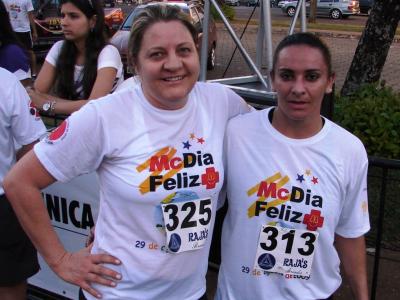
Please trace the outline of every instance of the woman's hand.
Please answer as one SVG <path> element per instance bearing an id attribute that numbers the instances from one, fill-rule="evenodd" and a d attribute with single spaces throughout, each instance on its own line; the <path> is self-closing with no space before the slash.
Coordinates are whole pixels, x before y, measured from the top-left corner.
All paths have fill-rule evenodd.
<path id="1" fill-rule="evenodd" d="M 117 265 L 121 264 L 120 260 L 108 254 L 90 254 L 90 248 L 87 247 L 75 253 L 66 252 L 55 266 L 52 266 L 57 275 L 66 281 L 79 286 L 86 291 L 95 297 L 101 298 L 101 294 L 91 286 L 91 283 L 101 284 L 107 286 L 114 287 L 118 284 L 115 282 L 123 277 L 119 273 L 103 266 L 104 263 Z"/>
<path id="2" fill-rule="evenodd" d="M 43 109 L 43 105 L 50 100 L 49 97 L 49 95 L 35 91 L 35 90 L 29 87 L 26 89 L 31 100 L 37 109 L 41 110 Z"/>

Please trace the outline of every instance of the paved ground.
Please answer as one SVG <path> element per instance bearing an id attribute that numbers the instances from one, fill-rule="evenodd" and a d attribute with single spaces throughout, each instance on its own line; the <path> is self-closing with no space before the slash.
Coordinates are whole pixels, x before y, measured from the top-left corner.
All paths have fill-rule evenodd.
<path id="1" fill-rule="evenodd" d="M 321 32 L 318 33 L 331 49 L 334 69 L 337 75 L 336 86 L 337 92 L 341 89 L 357 46 L 360 34 L 337 33 Z M 234 43 L 223 24 L 217 24 L 218 28 L 217 65 L 216 69 L 208 73 L 208 79 L 212 79 L 221 78 L 232 54 L 234 49 Z M 400 81 L 397 76 L 400 74 L 400 43 L 393 43 L 389 52 L 387 60 L 382 73 L 382 79 L 396 90 L 400 91 Z M 226 77 L 231 77 L 252 74 L 241 54 L 237 51 L 227 72 Z M 248 27 L 242 39 L 242 43 L 251 57 L 255 60 L 255 49 L 257 34 L 257 26 L 253 25 Z M 275 29 L 272 36 L 274 48 L 286 34 L 288 30 L 280 29 Z M 238 37 L 243 29 L 243 25 L 233 25 Z M 267 68 L 261 70 L 263 74 L 266 74 Z M 265 59 L 265 65 L 267 64 Z"/>
<path id="2" fill-rule="evenodd" d="M 318 32 L 331 49 L 334 69 L 337 77 L 336 86 L 337 92 L 341 89 L 358 43 L 360 34 L 339 33 L 325 32 Z M 395 251 L 383 250 L 381 253 L 377 290 L 375 299 L 394 300 L 400 299 L 400 253 Z M 234 44 L 223 24 L 217 24 L 218 30 L 217 63 L 216 69 L 208 73 L 207 79 L 214 79 L 221 78 L 225 70 L 234 49 Z M 392 43 L 386 63 L 384 67 L 381 79 L 385 80 L 387 84 L 400 92 L 400 82 L 399 78 L 400 70 L 400 43 Z M 237 51 L 228 70 L 225 77 L 234 77 L 252 74 L 250 70 L 247 66 L 239 51 Z M 243 37 L 242 42 L 247 51 L 254 60 L 255 58 L 255 49 L 257 33 L 257 26 L 252 25 L 247 30 Z M 217 271 L 210 269 L 207 276 L 208 288 L 208 295 L 211 300 L 215 292 L 217 277 Z M 348 285 L 345 281 L 335 295 L 335 300 L 345 300 L 352 299 L 350 290 Z M 279 29 L 275 29 L 272 36 L 273 40 L 273 48 L 286 34 L 287 30 Z M 368 254 L 368 273 L 371 287 L 374 258 L 372 254 Z M 235 24 L 234 28 L 238 36 L 240 35 L 244 26 Z M 261 71 L 265 75 L 267 71 L 265 66 Z"/>

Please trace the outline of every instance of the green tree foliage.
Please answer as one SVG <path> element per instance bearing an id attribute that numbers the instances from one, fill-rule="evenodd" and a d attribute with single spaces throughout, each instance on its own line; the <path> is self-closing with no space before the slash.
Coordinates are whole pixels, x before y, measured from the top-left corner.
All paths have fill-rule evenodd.
<path id="1" fill-rule="evenodd" d="M 235 11 L 234 8 L 228 5 L 224 4 L 220 4 L 219 6 L 223 12 L 226 18 L 231 21 L 234 20 L 235 15 Z M 212 4 L 211 9 L 211 14 L 215 20 L 219 20 L 221 19 L 214 6 Z"/>
<path id="2" fill-rule="evenodd" d="M 338 102 L 335 108 L 334 118 L 336 122 L 360 138 L 364 144 L 369 155 L 395 159 L 400 159 L 400 94 L 395 92 L 389 87 L 383 85 L 373 84 L 366 84 L 350 96 L 339 98 Z"/>

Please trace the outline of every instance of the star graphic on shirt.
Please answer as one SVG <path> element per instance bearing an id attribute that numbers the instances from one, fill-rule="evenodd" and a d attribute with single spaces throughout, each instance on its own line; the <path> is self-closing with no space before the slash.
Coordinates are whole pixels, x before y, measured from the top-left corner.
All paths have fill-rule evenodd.
<path id="1" fill-rule="evenodd" d="M 311 175 L 311 170 L 307 169 L 305 172 L 306 175 L 309 176 Z"/>
<path id="2" fill-rule="evenodd" d="M 187 142 L 183 142 L 182 141 L 183 145 L 184 150 L 185 148 L 189 150 L 192 145 L 188 142 L 190 141 L 185 141 Z"/>
<path id="3" fill-rule="evenodd" d="M 203 144 L 205 141 L 202 137 L 201 138 L 197 138 L 197 142 L 201 144 Z"/>
<path id="4" fill-rule="evenodd" d="M 196 137 L 194 133 L 191 133 L 189 136 L 191 140 L 194 140 Z"/>
<path id="5" fill-rule="evenodd" d="M 318 178 L 313 176 L 312 180 L 311 180 L 314 184 L 318 184 Z"/>
<path id="6" fill-rule="evenodd" d="M 295 179 L 301 183 L 302 183 L 302 181 L 306 180 L 304 179 L 304 175 L 303 174 L 301 175 L 297 174 L 297 179 Z"/>

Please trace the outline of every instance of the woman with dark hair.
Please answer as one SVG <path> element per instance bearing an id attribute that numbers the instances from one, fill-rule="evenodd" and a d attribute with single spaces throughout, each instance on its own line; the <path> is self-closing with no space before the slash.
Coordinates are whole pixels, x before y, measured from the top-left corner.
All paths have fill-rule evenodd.
<path id="1" fill-rule="evenodd" d="M 364 146 L 359 139 L 341 127 L 320 115 L 321 105 L 325 93 L 331 93 L 335 75 L 332 70 L 330 51 L 320 39 L 311 33 L 298 33 L 284 38 L 276 49 L 271 73 L 272 83 L 277 95 L 277 106 L 238 117 L 229 122 L 226 133 L 227 193 L 229 205 L 223 227 L 221 245 L 221 262 L 216 300 L 270 299 L 279 300 L 305 300 L 330 299 L 341 283 L 340 264 L 342 266 L 356 300 L 368 300 L 365 241 L 364 234 L 370 229 L 367 198 L 367 178 L 368 160 Z"/>
<path id="2" fill-rule="evenodd" d="M 13 73 L 14 73 L 24 86 L 25 86 L 31 83 L 31 77 L 28 57 L 19 41 L 18 40 L 13 30 L 10 22 L 8 13 L 4 4 L 1 0 L 0 1 L 0 67 L 4 68 Z"/>
<path id="3" fill-rule="evenodd" d="M 35 89 L 28 91 L 37 108 L 49 113 L 68 114 L 78 110 L 90 100 L 104 96 L 115 90 L 116 86 L 123 81 L 123 69 L 121 59 L 118 51 L 114 46 L 107 44 L 104 29 L 104 13 L 99 0 L 61 0 L 61 24 L 65 39 L 54 44 L 48 54 L 34 85 Z"/>
<path id="4" fill-rule="evenodd" d="M 132 27 L 129 45 L 129 55 L 137 76 L 131 86 L 101 99 L 92 101 L 70 117 L 19 164 L 4 181 L 5 190 L 24 228 L 50 267 L 63 279 L 82 287 L 85 298 L 124 299 L 191 300 L 206 299 L 205 277 L 218 196 L 221 189 L 224 175 L 222 155 L 224 135 L 227 121 L 238 114 L 248 112 L 250 108 L 239 96 L 225 86 L 214 83 L 197 82 L 199 74 L 198 35 L 188 16 L 175 5 L 150 5 L 140 13 Z M 57 239 L 40 195 L 40 189 L 58 180 L 65 181 L 93 170 L 98 174 L 100 187 L 99 213 L 96 224 L 93 246 L 74 253 L 69 253 Z"/>

